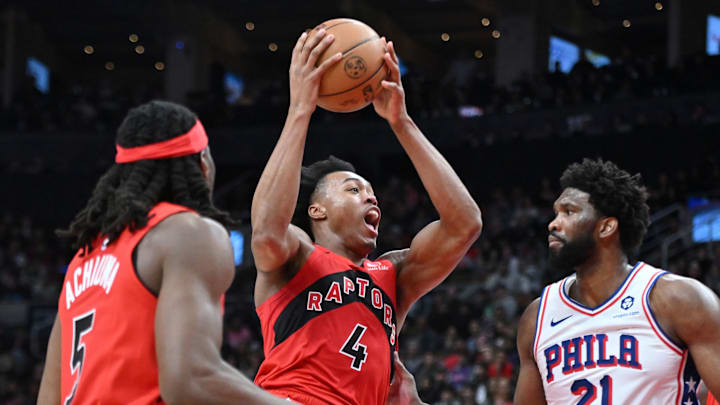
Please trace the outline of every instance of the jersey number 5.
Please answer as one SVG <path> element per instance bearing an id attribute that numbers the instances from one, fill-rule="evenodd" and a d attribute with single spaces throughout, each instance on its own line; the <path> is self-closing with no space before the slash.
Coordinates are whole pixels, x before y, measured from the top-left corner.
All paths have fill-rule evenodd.
<path id="1" fill-rule="evenodd" d="M 70 405 L 74 398 L 80 378 L 84 362 L 86 352 L 85 345 L 82 341 L 83 336 L 92 330 L 95 314 L 95 309 L 92 310 L 73 319 L 73 342 L 72 346 L 73 350 L 70 359 L 71 375 L 78 373 L 71 393 L 65 398 L 64 405 Z"/>
<path id="2" fill-rule="evenodd" d="M 340 350 L 340 353 L 353 359 L 351 364 L 351 368 L 357 371 L 361 371 L 363 365 L 366 361 L 367 357 L 367 347 L 359 342 L 363 336 L 367 328 L 367 327 L 357 323 L 355 327 Z"/>

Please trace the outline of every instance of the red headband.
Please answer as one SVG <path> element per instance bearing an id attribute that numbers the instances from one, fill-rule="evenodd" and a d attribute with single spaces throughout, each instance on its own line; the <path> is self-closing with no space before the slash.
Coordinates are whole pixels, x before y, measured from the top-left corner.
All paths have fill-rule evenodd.
<path id="1" fill-rule="evenodd" d="M 195 124 L 187 133 L 168 140 L 146 145 L 128 148 L 124 148 L 116 144 L 116 152 L 115 163 L 126 163 L 149 159 L 158 159 L 171 158 L 198 153 L 207 147 L 208 143 L 208 139 L 203 126 L 198 119 Z"/>

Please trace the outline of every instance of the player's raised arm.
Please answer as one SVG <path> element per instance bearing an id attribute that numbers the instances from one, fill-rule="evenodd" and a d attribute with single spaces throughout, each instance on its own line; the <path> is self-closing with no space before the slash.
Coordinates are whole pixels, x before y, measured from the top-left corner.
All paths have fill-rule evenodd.
<path id="1" fill-rule="evenodd" d="M 222 321 L 221 298 L 231 283 L 234 275 L 233 253 L 227 233 L 217 222 L 188 213 L 173 216 L 164 221 L 147 237 L 138 253 L 138 262 L 148 261 L 146 252 L 155 256 L 162 267 L 162 279 L 158 297 L 155 322 L 156 347 L 160 390 L 163 400 L 169 404 L 234 404 L 243 403 L 266 404 L 287 404 L 288 402 L 265 392 L 256 386 L 246 377 L 222 360 L 220 350 L 222 339 Z"/>
<path id="2" fill-rule="evenodd" d="M 514 396 L 514 404 L 519 405 L 546 405 L 542 380 L 538 370 L 533 353 L 533 347 L 537 319 L 536 317 L 540 300 L 536 298 L 526 309 L 519 322 L 517 340 L 517 348 L 520 360 L 520 368 Z"/>
<path id="3" fill-rule="evenodd" d="M 320 80 L 325 70 L 341 59 L 341 53 L 329 58 L 318 67 L 314 66 L 318 57 L 333 41 L 333 35 L 325 35 L 324 29 L 309 38 L 305 32 L 300 36 L 293 51 L 290 69 L 290 105 L 284 128 L 258 183 L 251 206 L 252 238 L 252 251 L 258 270 L 267 271 L 275 270 L 283 266 L 298 250 L 301 231 L 290 224 L 297 201 L 300 183 L 300 176 L 306 136 L 311 116 L 316 107 Z"/>
<path id="4" fill-rule="evenodd" d="M 61 328 L 59 316 L 56 316 L 49 339 L 46 355 L 44 369 L 40 386 L 37 403 L 39 405 L 57 405 L 60 403 L 61 387 Z"/>
<path id="5" fill-rule="evenodd" d="M 687 345 L 698 372 L 710 391 L 716 398 L 720 397 L 720 300 L 714 292 L 698 281 L 673 275 L 665 275 L 659 279 L 650 296 L 650 304 L 662 327 L 670 326 L 666 330 L 675 341 Z"/>
<path id="6" fill-rule="evenodd" d="M 454 268 L 480 234 L 482 228 L 481 211 L 464 185 L 447 161 L 423 134 L 408 115 L 406 109 L 404 92 L 400 78 L 398 62 L 393 43 L 389 42 L 385 59 L 390 71 L 390 79 L 382 82 L 385 91 L 380 93 L 374 102 L 374 106 L 378 114 L 387 120 L 399 141 L 414 165 L 441 219 L 428 225 L 415 236 L 408 251 L 391 253 L 388 258 L 395 261 L 398 266 L 398 318 L 400 325 L 412 303 L 444 280 Z"/>

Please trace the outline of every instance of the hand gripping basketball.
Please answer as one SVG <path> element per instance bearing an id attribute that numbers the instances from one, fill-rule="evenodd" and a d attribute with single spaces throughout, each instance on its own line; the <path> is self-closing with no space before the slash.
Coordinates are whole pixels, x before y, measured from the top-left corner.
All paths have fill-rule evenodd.
<path id="1" fill-rule="evenodd" d="M 319 55 L 326 50 L 334 40 L 334 35 L 326 35 L 325 30 L 321 30 L 310 38 L 307 33 L 301 34 L 293 50 L 289 72 L 290 84 L 290 109 L 301 114 L 311 113 L 315 110 L 318 98 L 320 81 L 324 72 L 342 58 L 342 54 L 338 53 L 322 62 L 319 66 L 315 66 Z"/>
<path id="2" fill-rule="evenodd" d="M 393 42 L 391 40 L 388 44 L 384 59 L 389 71 L 389 78 L 381 82 L 383 90 L 376 96 L 373 102 L 374 107 L 377 113 L 388 121 L 392 125 L 399 123 L 401 119 L 407 116 L 404 89 L 402 85 L 397 55 L 396 55 Z"/>

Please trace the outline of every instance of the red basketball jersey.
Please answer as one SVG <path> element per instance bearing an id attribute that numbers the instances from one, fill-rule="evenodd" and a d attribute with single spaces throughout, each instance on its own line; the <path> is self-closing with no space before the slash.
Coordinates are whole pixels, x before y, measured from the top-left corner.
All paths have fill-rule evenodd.
<path id="1" fill-rule="evenodd" d="M 720 405 L 718 401 L 713 397 L 712 393 L 708 393 L 708 397 L 707 400 L 706 405 Z"/>
<path id="2" fill-rule="evenodd" d="M 384 404 L 387 397 L 392 374 L 392 353 L 395 349 L 397 336 L 395 312 L 396 292 L 396 270 L 390 261 L 365 261 L 361 267 L 319 245 L 316 245 L 308 260 L 288 284 L 257 308 L 263 332 L 265 360 L 261 365 L 255 380 L 256 384 L 276 395 L 289 398 L 305 404 L 363 405 Z"/>
<path id="3" fill-rule="evenodd" d="M 98 404 L 130 404 L 134 405 L 163 403 L 160 395 L 155 347 L 154 326 L 157 297 L 144 286 L 138 277 L 132 258 L 135 247 L 152 228 L 170 215 L 191 210 L 185 207 L 166 203 L 158 203 L 150 212 L 147 226 L 133 233 L 126 228 L 116 241 L 110 244 L 100 237 L 93 250 L 85 256 L 80 256 L 81 250 L 74 257 L 68 267 L 58 305 L 58 311 L 61 324 L 61 400 L 63 405 Z"/>

